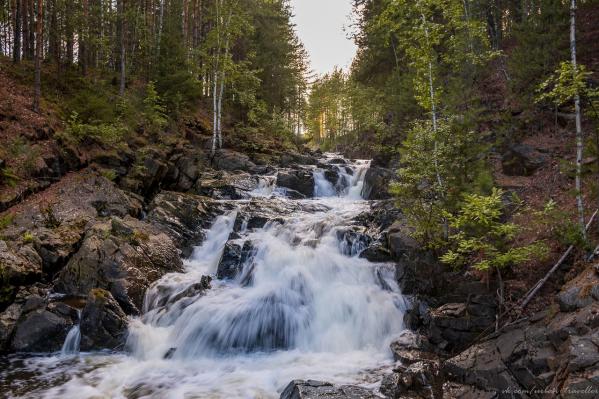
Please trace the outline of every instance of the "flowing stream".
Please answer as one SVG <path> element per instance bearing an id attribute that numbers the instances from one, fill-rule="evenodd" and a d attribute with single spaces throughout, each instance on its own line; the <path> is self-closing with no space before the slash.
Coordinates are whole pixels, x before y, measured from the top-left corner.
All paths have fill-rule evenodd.
<path id="1" fill-rule="evenodd" d="M 369 203 L 359 198 L 368 161 L 357 161 L 337 167 L 339 178 L 335 186 L 325 179 L 324 170 L 314 170 L 316 199 L 290 200 L 275 186 L 276 176 L 263 178 L 253 195 L 275 207 L 295 207 L 283 220 L 269 221 L 261 228 L 247 228 L 247 221 L 236 224 L 251 201 L 236 201 L 237 209 L 216 219 L 203 242 L 186 262 L 186 272 L 166 275 L 146 292 L 143 316 L 130 320 L 127 351 L 122 353 L 77 353 L 79 330 L 76 326 L 69 334 L 62 353 L 14 360 L 11 368 L 29 376 L 22 383 L 34 386 L 28 392 L 16 389 L 12 396 L 62 398 L 275 398 L 292 379 L 315 379 L 338 383 L 352 383 L 375 387 L 380 378 L 380 371 L 392 363 L 388 344 L 401 330 L 405 303 L 394 279 L 393 266 L 371 263 L 357 256 L 366 247 L 358 236 L 349 234 L 352 219 L 369 208 Z M 205 292 L 193 291 L 203 275 L 215 275 L 227 241 L 249 249 L 240 271 L 234 278 L 212 281 L 212 288 Z"/>

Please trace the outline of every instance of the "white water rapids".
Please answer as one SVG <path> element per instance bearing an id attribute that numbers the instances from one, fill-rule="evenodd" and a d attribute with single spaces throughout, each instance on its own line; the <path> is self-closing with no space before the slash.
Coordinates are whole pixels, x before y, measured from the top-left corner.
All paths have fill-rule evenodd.
<path id="1" fill-rule="evenodd" d="M 239 209 L 217 218 L 202 244 L 186 262 L 186 272 L 167 275 L 149 289 L 146 295 L 144 315 L 130 321 L 126 353 L 92 353 L 27 358 L 21 367 L 40 378 L 39 388 L 23 396 L 30 397 L 65 398 L 277 398 L 284 387 L 293 379 L 315 379 L 338 383 L 355 383 L 375 387 L 377 370 L 393 362 L 387 345 L 401 330 L 405 304 L 393 277 L 393 266 L 371 263 L 357 256 L 364 246 L 359 242 L 341 239 L 351 219 L 368 209 L 368 203 L 359 198 L 368 162 L 358 162 L 338 167 L 340 178 L 336 188 L 326 180 L 322 170 L 314 171 L 316 199 L 299 200 L 298 210 L 282 222 L 269 222 L 263 228 L 247 229 L 243 224 L 236 240 L 240 242 L 251 241 L 253 249 L 240 274 L 232 280 L 213 280 L 211 289 L 203 293 L 189 293 L 204 275 L 215 275 L 221 256 L 243 206 L 248 206 L 248 201 L 238 201 Z M 268 178 L 255 190 L 254 195 L 283 203 L 288 201 L 274 185 L 276 178 Z"/>

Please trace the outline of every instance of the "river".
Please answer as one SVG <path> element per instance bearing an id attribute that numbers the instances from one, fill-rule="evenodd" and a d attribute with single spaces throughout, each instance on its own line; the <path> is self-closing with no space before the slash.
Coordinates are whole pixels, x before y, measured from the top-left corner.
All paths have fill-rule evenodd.
<path id="1" fill-rule="evenodd" d="M 275 187 L 275 177 L 265 178 L 252 195 L 275 208 L 294 209 L 280 219 L 272 220 L 258 228 L 249 228 L 243 219 L 244 211 L 253 202 L 246 200 L 234 201 L 233 210 L 218 217 L 206 234 L 206 239 L 185 262 L 185 273 L 167 274 L 146 292 L 143 316 L 130 319 L 127 345 L 122 352 L 78 353 L 78 326 L 73 328 L 61 353 L 9 357 L 2 360 L 0 377 L 7 381 L 8 397 L 53 398 L 278 398 L 284 387 L 293 379 L 315 379 L 338 383 L 351 383 L 376 388 L 382 371 L 393 363 L 388 343 L 403 329 L 404 300 L 394 279 L 393 265 L 371 263 L 358 256 L 364 245 L 357 235 L 348 235 L 355 217 L 368 210 L 370 204 L 359 197 L 368 161 L 352 161 L 338 168 L 341 176 L 336 187 L 326 180 L 322 170 L 314 169 L 316 198 L 295 201 L 285 196 L 285 190 Z M 242 269 L 235 277 L 221 280 L 213 278 L 211 290 L 183 296 L 205 275 L 215 276 L 227 241 L 248 250 Z"/>

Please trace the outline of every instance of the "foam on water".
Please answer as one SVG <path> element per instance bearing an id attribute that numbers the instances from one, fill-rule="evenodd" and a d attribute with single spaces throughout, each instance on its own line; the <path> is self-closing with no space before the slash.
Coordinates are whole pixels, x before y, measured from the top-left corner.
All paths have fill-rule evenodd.
<path id="1" fill-rule="evenodd" d="M 65 365 L 61 358 L 49 357 L 28 359 L 21 367 L 25 370 L 62 369 L 69 377 L 66 381 L 54 382 L 27 394 L 31 397 L 62 398 L 124 397 L 175 398 L 276 398 L 289 381 L 300 378 L 325 380 L 335 383 L 355 383 L 370 384 L 376 381 L 373 371 L 392 362 L 388 347 L 392 337 L 401 331 L 405 305 L 389 265 L 373 264 L 357 256 L 363 248 L 357 241 L 346 244 L 340 239 L 351 226 L 350 220 L 367 209 L 368 204 L 358 198 L 369 162 L 364 161 L 336 167 L 340 177 L 336 187 L 327 181 L 322 170 L 314 169 L 315 191 L 320 198 L 299 203 L 323 205 L 316 211 L 297 211 L 283 223 L 268 223 L 261 229 L 241 229 L 241 241 L 252 241 L 253 251 L 236 280 L 212 281 L 212 288 L 204 293 L 192 289 L 204 275 L 214 275 L 226 244 L 234 227 L 238 210 L 217 218 L 202 244 L 185 263 L 186 272 L 166 275 L 146 292 L 143 316 L 129 322 L 128 354 L 85 354 Z M 254 195 L 268 197 L 276 191 L 271 178 Z"/>

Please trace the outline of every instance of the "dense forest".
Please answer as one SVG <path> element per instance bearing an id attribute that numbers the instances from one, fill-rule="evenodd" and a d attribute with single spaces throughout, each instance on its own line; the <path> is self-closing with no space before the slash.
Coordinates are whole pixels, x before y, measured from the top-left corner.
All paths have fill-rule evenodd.
<path id="1" fill-rule="evenodd" d="M 139 122 L 144 111 L 147 125 L 158 133 L 185 111 L 198 107 L 198 101 L 211 102 L 217 148 L 222 146 L 222 121 L 224 113 L 248 128 L 269 125 L 281 135 L 297 133 L 305 103 L 307 64 L 306 54 L 292 27 L 290 6 L 285 1 L 185 1 L 161 2 L 63 1 L 29 1 L 3 2 L 1 18 L 1 53 L 16 62 L 33 62 L 35 66 L 35 95 L 33 108 L 38 111 L 41 87 L 48 84 L 48 96 L 62 95 L 71 103 L 65 109 L 71 121 L 81 124 L 85 135 L 97 131 L 108 136 L 119 134 L 136 127 L 125 121 Z M 122 125 L 114 123 L 120 117 Z M 121 99 L 114 102 L 115 94 Z"/>
<path id="2" fill-rule="evenodd" d="M 599 398 L 599 0 L 346 0 L 351 10 L 344 33 L 357 49 L 350 65 L 319 74 L 312 69 L 308 46 L 301 42 L 293 0 L 0 0 L 0 392 L 10 398 L 277 398 L 284 399 L 359 398 Z"/>

